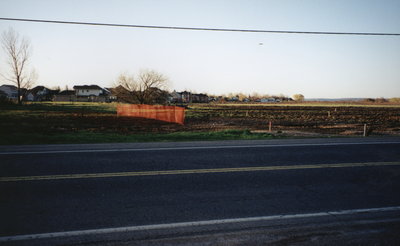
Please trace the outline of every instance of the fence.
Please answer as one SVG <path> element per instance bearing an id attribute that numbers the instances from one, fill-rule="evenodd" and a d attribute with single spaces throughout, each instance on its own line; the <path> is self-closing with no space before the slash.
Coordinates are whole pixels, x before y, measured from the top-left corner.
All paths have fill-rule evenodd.
<path id="1" fill-rule="evenodd" d="M 185 108 L 173 106 L 149 105 L 125 104 L 118 104 L 117 107 L 117 115 L 122 116 L 139 117 L 152 119 L 180 124 L 184 124 L 185 114 Z"/>
<path id="2" fill-rule="evenodd" d="M 304 123 L 298 122 L 272 121 L 265 121 L 265 123 L 262 130 L 258 128 L 256 131 L 266 132 L 287 131 L 294 131 L 314 133 L 329 134 L 341 135 L 350 136 L 362 136 L 366 137 L 372 134 L 378 135 L 391 133 L 390 132 L 394 130 L 386 125 L 374 123 L 340 123 L 318 122 L 317 121 Z"/>

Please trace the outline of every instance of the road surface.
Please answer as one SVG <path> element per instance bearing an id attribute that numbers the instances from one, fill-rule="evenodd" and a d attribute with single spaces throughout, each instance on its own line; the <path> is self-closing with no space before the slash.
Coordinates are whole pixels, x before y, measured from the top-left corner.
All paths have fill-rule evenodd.
<path id="1" fill-rule="evenodd" d="M 161 245 L 165 244 L 202 245 L 208 243 L 215 245 L 231 242 L 255 245 L 265 243 L 280 245 L 295 243 L 360 243 L 370 242 L 387 244 L 396 243 L 400 238 L 396 233 L 400 228 L 400 138 L 355 138 L 351 139 L 318 139 L 168 143 L 13 146 L 0 146 L 0 245 L 121 245 Z"/>

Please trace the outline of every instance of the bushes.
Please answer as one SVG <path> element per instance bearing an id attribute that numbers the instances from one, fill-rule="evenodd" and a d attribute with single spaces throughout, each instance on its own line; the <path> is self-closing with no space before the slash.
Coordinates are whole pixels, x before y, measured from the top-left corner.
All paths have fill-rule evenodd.
<path id="1" fill-rule="evenodd" d="M 363 100 L 363 102 L 370 103 L 389 103 L 387 102 L 392 103 L 400 103 L 400 98 L 393 98 L 387 99 L 382 97 L 380 98 L 374 98 L 376 99 L 371 98 L 367 98 Z"/>
<path id="2" fill-rule="evenodd" d="M 391 98 L 390 97 L 389 102 L 394 103 L 400 103 L 400 98 Z"/>

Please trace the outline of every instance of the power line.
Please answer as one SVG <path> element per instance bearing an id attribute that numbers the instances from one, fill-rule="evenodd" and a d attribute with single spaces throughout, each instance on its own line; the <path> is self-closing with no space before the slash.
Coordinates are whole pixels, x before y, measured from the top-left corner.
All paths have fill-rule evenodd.
<path id="1" fill-rule="evenodd" d="M 115 27 L 136 28 L 158 29 L 177 30 L 204 31 L 230 32 L 237 32 L 260 33 L 288 34 L 295 34 L 328 35 L 341 35 L 376 36 L 400 36 L 400 33 L 380 33 L 358 32 L 337 32 L 315 31 L 298 31 L 276 30 L 265 30 L 243 29 L 235 29 L 213 28 L 190 27 L 168 26 L 137 25 L 125 24 L 103 23 L 86 22 L 66 21 L 51 20 L 33 19 L 9 18 L 0 17 L 0 20 L 10 21 L 31 22 L 41 23 L 64 24 L 80 25 L 99 26 Z"/>

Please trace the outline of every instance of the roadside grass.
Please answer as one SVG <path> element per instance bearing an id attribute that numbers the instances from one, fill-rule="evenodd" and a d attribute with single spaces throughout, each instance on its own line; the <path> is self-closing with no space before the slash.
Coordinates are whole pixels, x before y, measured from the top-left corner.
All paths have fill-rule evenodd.
<path id="1" fill-rule="evenodd" d="M 0 115 L 4 114 L 27 113 L 35 114 L 53 112 L 61 113 L 62 112 L 69 113 L 73 112 L 78 113 L 84 112 L 83 113 L 89 112 L 98 113 L 116 113 L 116 103 L 105 103 L 83 102 L 26 102 L 21 106 L 14 104 L 0 105 Z"/>
<path id="2" fill-rule="evenodd" d="M 63 133 L 44 134 L 32 132 L 15 132 L 11 134 L 5 134 L 0 139 L 0 145 L 47 144 L 58 144 L 81 143 L 114 143 L 137 142 L 165 142 L 188 141 L 202 141 L 225 140 L 246 140 L 267 139 L 278 138 L 268 133 L 253 133 L 247 130 L 224 130 L 226 131 L 204 132 L 182 132 L 150 134 L 129 134 L 105 133 L 82 131 Z"/>

